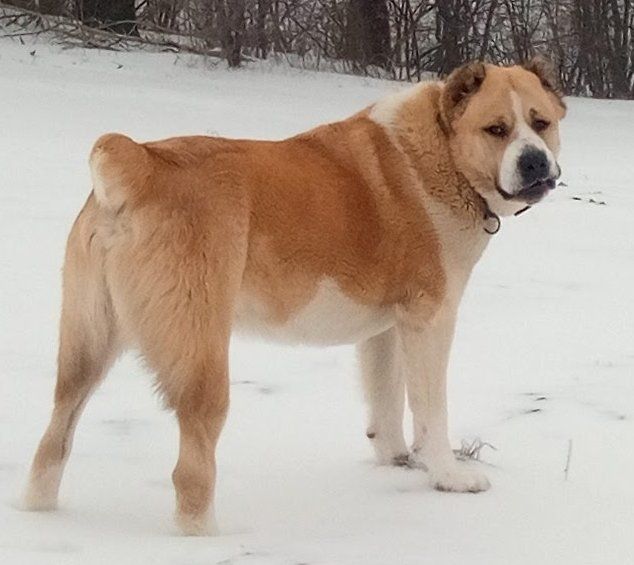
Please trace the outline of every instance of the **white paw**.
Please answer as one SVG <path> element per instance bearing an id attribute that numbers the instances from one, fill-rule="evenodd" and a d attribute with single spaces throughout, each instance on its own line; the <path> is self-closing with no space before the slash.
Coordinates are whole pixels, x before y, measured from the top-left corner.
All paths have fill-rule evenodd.
<path id="1" fill-rule="evenodd" d="M 490 483 L 486 476 L 481 472 L 466 465 L 457 464 L 457 463 L 443 468 L 430 471 L 430 483 L 433 488 L 440 491 L 451 492 L 466 492 L 475 493 L 485 491 L 490 488 Z"/>
<path id="2" fill-rule="evenodd" d="M 383 466 L 406 466 L 409 462 L 409 451 L 403 437 L 383 437 L 369 430 L 366 435 L 370 439 L 375 452 L 375 456 L 377 464 Z"/>
<path id="3" fill-rule="evenodd" d="M 58 490 L 59 480 L 57 470 L 52 470 L 40 476 L 32 476 L 19 502 L 19 508 L 26 511 L 51 511 L 57 509 L 58 499 Z"/>
<path id="4" fill-rule="evenodd" d="M 20 510 L 29 511 L 52 511 L 57 509 L 57 501 L 56 497 L 52 497 L 42 496 L 36 493 L 31 492 L 27 492 L 22 498 L 17 505 Z"/>
<path id="5" fill-rule="evenodd" d="M 207 515 L 199 516 L 194 516 L 177 513 L 175 519 L 176 524 L 183 535 L 188 536 L 212 536 L 217 535 L 218 531 L 215 520 Z"/>

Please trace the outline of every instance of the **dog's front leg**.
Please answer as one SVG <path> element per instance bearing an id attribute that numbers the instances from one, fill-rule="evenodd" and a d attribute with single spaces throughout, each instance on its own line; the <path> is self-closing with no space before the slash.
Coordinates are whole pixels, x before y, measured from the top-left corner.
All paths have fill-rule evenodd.
<path id="1" fill-rule="evenodd" d="M 490 485 L 486 477 L 479 471 L 457 461 L 452 451 L 448 437 L 446 379 L 449 354 L 454 332 L 458 304 L 447 303 L 433 308 L 420 304 L 404 308 L 399 312 L 398 331 L 402 349 L 409 405 L 413 415 L 414 433 L 413 451 L 415 456 L 423 462 L 428 469 L 431 485 L 437 490 L 460 492 L 478 492 L 488 489 Z"/>
<path id="2" fill-rule="evenodd" d="M 365 394 L 369 409 L 369 421 L 366 435 L 371 441 L 375 451 L 378 463 L 382 465 L 405 465 L 408 461 L 408 451 L 403 432 L 403 422 L 405 399 L 405 385 L 400 363 L 396 331 L 392 328 L 359 344 L 357 348 Z"/>

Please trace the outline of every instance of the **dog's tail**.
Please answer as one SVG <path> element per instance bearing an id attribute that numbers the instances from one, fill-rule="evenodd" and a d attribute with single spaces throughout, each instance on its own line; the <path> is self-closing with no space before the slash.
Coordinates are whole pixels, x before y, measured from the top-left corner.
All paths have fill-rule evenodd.
<path id="1" fill-rule="evenodd" d="M 144 146 L 121 134 L 111 133 L 102 136 L 97 140 L 92 150 L 89 160 L 94 192 L 98 204 L 103 207 L 115 210 L 119 209 L 132 197 L 140 195 L 147 183 L 151 170 L 148 151 Z"/>

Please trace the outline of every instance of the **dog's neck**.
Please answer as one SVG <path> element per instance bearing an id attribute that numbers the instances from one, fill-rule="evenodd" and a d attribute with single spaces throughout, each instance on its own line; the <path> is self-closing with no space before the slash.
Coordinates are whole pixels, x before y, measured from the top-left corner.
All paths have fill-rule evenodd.
<path id="1" fill-rule="evenodd" d="M 459 186 L 458 190 L 465 203 L 465 207 L 470 211 L 475 213 L 470 214 L 470 218 L 476 226 L 480 225 L 484 232 L 490 235 L 495 235 L 501 228 L 501 219 L 499 215 L 493 211 L 485 198 L 473 187 L 462 173 L 456 172 L 459 179 Z"/>
<path id="2" fill-rule="evenodd" d="M 438 101 L 441 88 L 436 82 L 423 85 L 419 85 L 379 102 L 370 112 L 370 117 L 390 131 L 390 136 L 408 160 L 410 167 L 418 179 L 424 198 L 431 198 L 441 205 L 449 208 L 449 213 L 466 229 L 481 230 L 491 234 L 499 230 L 499 218 L 490 208 L 486 201 L 457 168 L 452 156 L 446 132 L 440 119 Z"/>

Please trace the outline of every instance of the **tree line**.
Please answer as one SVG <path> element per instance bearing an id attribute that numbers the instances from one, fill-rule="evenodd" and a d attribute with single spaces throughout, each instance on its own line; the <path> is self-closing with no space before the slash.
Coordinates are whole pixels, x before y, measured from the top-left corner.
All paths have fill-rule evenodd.
<path id="1" fill-rule="evenodd" d="M 634 98 L 634 0 L 4 0 L 6 4 L 46 17 L 64 18 L 115 36 L 151 40 L 155 43 L 224 57 L 230 66 L 239 66 L 246 60 L 282 57 L 294 65 L 405 80 L 418 80 L 428 75 L 444 75 L 463 62 L 476 59 L 505 64 L 526 60 L 536 53 L 545 54 L 554 62 L 562 88 L 567 94 L 608 98 Z"/>

